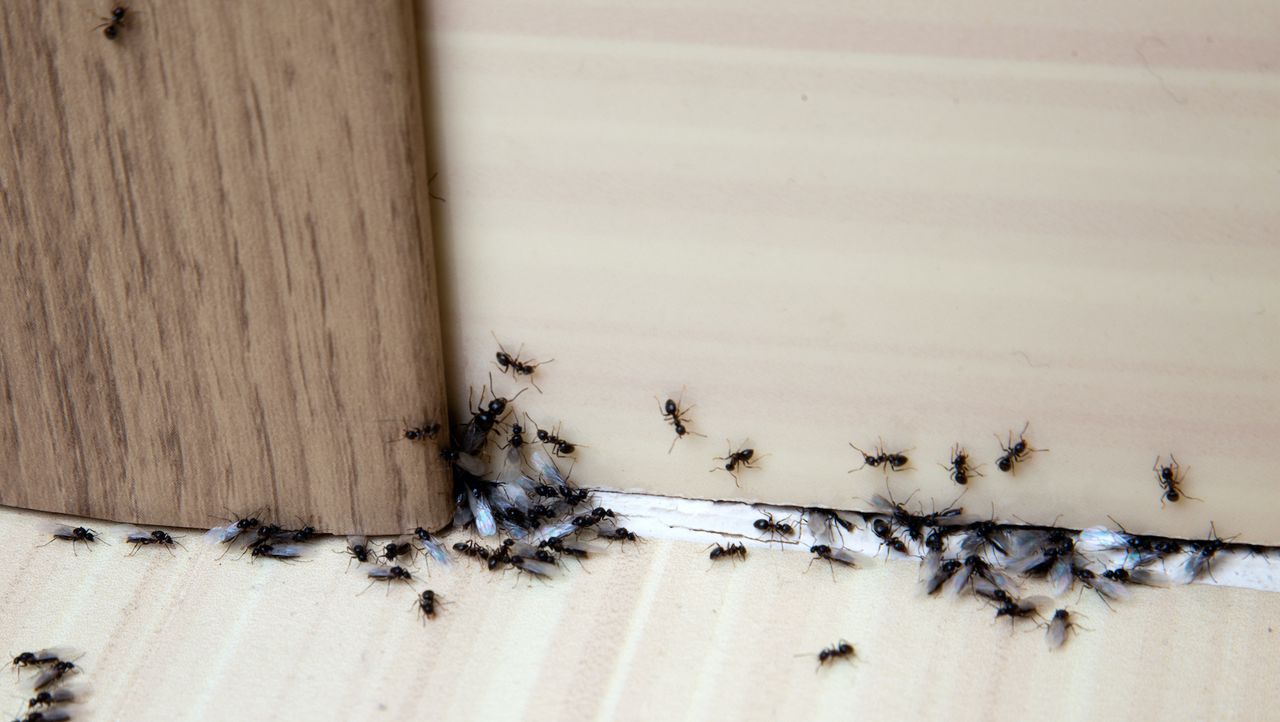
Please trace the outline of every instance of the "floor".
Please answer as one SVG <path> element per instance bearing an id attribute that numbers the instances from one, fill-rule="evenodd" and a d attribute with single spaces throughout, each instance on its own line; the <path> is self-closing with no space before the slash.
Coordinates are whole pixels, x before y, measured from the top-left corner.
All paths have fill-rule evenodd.
<path id="1" fill-rule="evenodd" d="M 701 544 L 661 539 L 609 550 L 547 582 L 489 572 L 464 559 L 417 574 L 416 589 L 433 588 L 447 603 L 433 621 L 418 618 L 409 588 L 369 588 L 362 573 L 339 553 L 344 543 L 327 538 L 302 562 L 238 559 L 188 533 L 176 555 L 148 547 L 133 555 L 120 540 L 90 550 L 60 542 L 43 546 L 48 515 L 0 508 L 0 529 L 8 549 L 0 566 L 0 636 L 8 653 L 57 644 L 76 646 L 91 695 L 75 719 L 408 719 L 721 719 L 846 718 L 860 714 L 893 719 L 1280 719 L 1280 692 L 1270 683 L 1280 666 L 1280 594 L 1206 585 L 1136 590 L 1133 598 L 1110 611 L 1092 594 L 1066 601 L 1088 626 L 1056 653 L 1047 650 L 1043 631 L 1027 623 L 1012 631 L 977 600 L 921 597 L 914 564 L 901 560 L 852 571 L 808 564 L 808 554 L 752 548 L 746 562 L 711 562 Z M 858 659 L 817 668 L 816 652 L 843 637 L 855 645 Z M 0 681 L 1 697 L 17 714 L 25 689 L 12 679 Z"/>

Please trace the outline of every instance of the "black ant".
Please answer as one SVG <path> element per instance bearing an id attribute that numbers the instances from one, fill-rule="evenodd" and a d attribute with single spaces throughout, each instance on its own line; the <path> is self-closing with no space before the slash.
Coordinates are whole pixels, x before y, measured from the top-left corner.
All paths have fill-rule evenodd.
<path id="1" fill-rule="evenodd" d="M 375 583 L 381 581 L 387 583 L 389 588 L 391 583 L 398 580 L 410 585 L 412 584 L 412 574 L 406 569 L 397 565 L 389 567 L 376 567 L 371 569 L 367 572 L 367 576 L 371 579 L 370 587 Z M 370 588 L 366 587 L 365 591 Z"/>
<path id="2" fill-rule="evenodd" d="M 68 709 L 58 708 L 45 711 L 34 711 L 14 722 L 65 722 L 71 719 L 71 713 Z"/>
<path id="3" fill-rule="evenodd" d="M 709 554 L 709 558 L 713 561 L 725 558 L 732 558 L 736 556 L 744 560 L 747 558 L 747 551 L 744 545 L 740 543 L 731 543 L 726 546 L 722 546 L 718 543 L 713 545 Z"/>
<path id="4" fill-rule="evenodd" d="M 818 664 L 817 669 L 820 669 L 825 665 L 840 659 L 851 661 L 856 657 L 856 652 L 854 646 L 841 638 L 836 644 L 823 649 L 817 654 Z"/>
<path id="5" fill-rule="evenodd" d="M 338 553 L 343 553 L 349 556 L 348 569 L 350 565 L 350 560 L 355 560 L 361 563 L 377 562 L 376 552 L 369 544 L 366 536 L 348 536 L 346 549 Z"/>
<path id="6" fill-rule="evenodd" d="M 752 465 L 764 456 L 756 456 L 754 448 L 741 448 L 734 450 L 731 442 L 726 440 L 729 449 L 727 457 L 713 457 L 717 461 L 724 461 L 723 467 L 716 467 L 709 471 L 714 472 L 722 468 L 730 473 L 733 477 L 736 485 L 740 487 L 738 472 L 739 467 L 746 469 L 756 468 Z"/>
<path id="7" fill-rule="evenodd" d="M 266 541 L 262 541 L 252 545 L 248 548 L 252 559 L 262 557 L 266 557 L 283 560 L 294 559 L 302 555 L 299 548 L 291 545 L 277 545 Z"/>
<path id="8" fill-rule="evenodd" d="M 61 705 L 70 703 L 75 701 L 76 695 L 74 689 L 62 688 L 49 691 L 42 691 L 28 700 L 28 708 L 43 707 L 47 709 L 56 705 Z M 51 719 L 47 716 L 40 718 L 46 720 Z M 31 719 L 30 714 L 26 719 Z"/>
<path id="9" fill-rule="evenodd" d="M 611 541 L 628 542 L 637 542 L 641 539 L 638 535 L 624 527 L 618 527 L 614 529 L 599 532 L 599 536 Z"/>
<path id="10" fill-rule="evenodd" d="M 40 650 L 36 652 L 23 652 L 15 656 L 10 664 L 15 667 L 32 667 L 50 665 L 60 662 L 61 660 L 57 652 L 53 650 Z"/>
<path id="11" fill-rule="evenodd" d="M 668 453 L 672 451 L 676 442 L 688 434 L 705 437 L 705 435 L 691 431 L 688 427 L 690 420 L 686 415 L 696 406 L 690 406 L 686 408 L 681 408 L 683 393 L 683 388 L 679 402 L 670 398 L 659 404 L 660 410 L 665 420 L 673 426 L 676 436 L 670 445 Z"/>
<path id="12" fill-rule="evenodd" d="M 473 540 L 469 540 L 464 542 L 458 542 L 453 545 L 453 549 L 458 552 L 470 557 L 487 561 L 490 557 L 490 553 L 489 549 Z"/>
<path id="13" fill-rule="evenodd" d="M 942 561 L 934 572 L 925 583 L 926 587 L 926 592 L 929 596 L 935 594 L 944 584 L 958 573 L 964 567 L 964 563 L 960 560 L 956 559 L 947 559 Z"/>
<path id="14" fill-rule="evenodd" d="M 548 431 L 537 427 L 535 422 L 536 437 L 540 443 L 551 445 L 552 454 L 559 457 L 568 457 L 573 455 L 576 451 L 577 445 L 571 443 L 559 436 L 559 425 L 552 431 Z M 527 414 L 525 418 L 529 418 Z"/>
<path id="15" fill-rule="evenodd" d="M 59 660 L 51 666 L 46 668 L 34 681 L 32 686 L 33 690 L 38 692 L 60 681 L 66 675 L 80 670 L 72 661 Z"/>
<path id="16" fill-rule="evenodd" d="M 551 484 L 542 483 L 535 486 L 533 491 L 537 497 L 545 499 L 558 499 L 561 495 L 561 489 Z"/>
<path id="17" fill-rule="evenodd" d="M 524 427 L 518 423 L 511 424 L 511 430 L 505 444 L 498 445 L 504 450 L 508 448 L 513 448 L 518 450 L 529 442 L 523 437 Z"/>
<path id="18" fill-rule="evenodd" d="M 400 557 L 405 557 L 411 560 L 415 549 L 411 543 L 407 542 L 399 543 L 393 541 L 386 544 L 381 554 L 377 555 L 383 560 L 390 562 Z"/>
<path id="19" fill-rule="evenodd" d="M 1183 498 L 1199 500 L 1182 492 L 1180 486 L 1184 479 L 1184 472 L 1171 453 L 1169 465 L 1161 465 L 1161 457 L 1157 457 L 1153 469 L 1156 474 L 1157 481 L 1164 490 L 1161 500 L 1162 508 L 1165 501 L 1176 502 Z"/>
<path id="20" fill-rule="evenodd" d="M 519 356 L 523 349 L 523 343 L 519 348 L 515 356 L 508 354 L 496 336 L 491 332 L 500 349 L 495 356 L 497 365 L 504 374 L 510 372 L 517 381 L 519 376 L 528 376 L 530 384 L 542 394 L 540 387 L 533 381 L 532 376 L 541 365 L 552 363 L 554 359 L 540 362 L 532 360 L 528 361 L 522 361 Z"/>
<path id="21" fill-rule="evenodd" d="M 168 533 L 162 530 L 154 530 L 149 533 L 141 530 L 133 530 L 126 535 L 126 542 L 135 545 L 134 551 L 130 555 L 136 553 L 141 547 L 151 545 L 160 545 L 164 546 L 172 553 L 171 547 L 176 545 L 185 549 L 175 538 Z"/>
<path id="22" fill-rule="evenodd" d="M 772 513 L 765 512 L 765 516 L 754 521 L 753 525 L 755 529 L 767 534 L 772 538 L 778 537 L 779 538 L 793 536 L 796 532 L 795 526 L 785 521 L 776 521 Z"/>
<path id="23" fill-rule="evenodd" d="M 900 471 L 905 469 L 909 463 L 909 459 L 904 452 L 887 452 L 884 448 L 883 441 L 879 440 L 877 444 L 874 455 L 868 453 L 850 442 L 849 445 L 863 457 L 863 465 L 849 471 L 851 473 L 868 466 L 875 468 L 883 467 L 886 475 L 891 471 Z"/>
<path id="24" fill-rule="evenodd" d="M 420 611 L 423 616 L 424 620 L 429 618 L 433 619 L 436 615 L 436 605 L 441 602 L 433 590 L 428 589 L 423 591 L 416 600 L 415 605 Z"/>
<path id="25" fill-rule="evenodd" d="M 800 523 L 813 529 L 815 539 L 826 539 L 834 542 L 837 535 L 843 543 L 843 532 L 853 532 L 855 528 L 854 524 L 840 516 L 833 510 L 818 508 L 808 508 L 803 510 L 804 514 Z"/>
<path id="26" fill-rule="evenodd" d="M 1012 626 L 1017 619 L 1037 617 L 1040 599 L 1036 598 L 1024 600 L 1015 599 L 1003 590 L 998 588 L 993 588 L 990 597 L 998 603 L 995 615 L 996 619 L 1002 617 L 1008 617 Z"/>
<path id="27" fill-rule="evenodd" d="M 950 466 L 939 465 L 949 472 L 949 478 L 959 485 L 967 485 L 971 476 L 984 476 L 970 465 L 970 458 L 968 453 L 961 445 L 957 444 L 952 447 Z"/>
<path id="28" fill-rule="evenodd" d="M 894 535 L 892 526 L 889 522 L 882 518 L 877 518 L 872 523 L 871 527 L 873 532 L 881 541 L 880 547 L 897 552 L 904 555 L 909 554 L 909 550 L 904 542 Z M 888 551 L 886 551 L 886 558 L 888 555 Z"/>
<path id="29" fill-rule="evenodd" d="M 1024 426 L 1023 430 L 1018 434 L 1018 440 L 1014 443 L 1012 431 L 1009 432 L 1008 442 L 1000 442 L 998 435 L 996 437 L 1005 453 L 996 459 L 997 469 L 1006 473 L 1014 473 L 1017 463 L 1025 461 L 1032 452 L 1047 452 L 1049 449 L 1036 449 L 1029 446 L 1025 439 L 1025 434 L 1029 426 L 1029 420 Z"/>
<path id="30" fill-rule="evenodd" d="M 464 428 L 458 448 L 461 452 L 472 454 L 479 452 L 487 441 L 489 432 L 501 421 L 507 410 L 508 405 L 528 389 L 522 389 L 510 398 L 496 396 L 496 390 L 492 399 L 486 404 L 484 400 L 487 389 L 492 388 L 492 378 L 490 374 L 490 387 L 482 387 L 481 398 L 481 405 L 477 407 Z"/>
<path id="31" fill-rule="evenodd" d="M 834 582 L 834 565 L 839 564 L 852 568 L 858 568 L 858 557 L 855 553 L 843 548 L 835 549 L 826 544 L 817 544 L 810 547 L 810 551 L 814 556 L 810 561 L 810 566 L 819 559 L 827 561 L 831 570 L 833 580 Z"/>
<path id="32" fill-rule="evenodd" d="M 562 537 L 555 537 L 539 541 L 539 551 L 549 549 L 559 554 L 572 557 L 579 560 L 589 557 L 590 551 L 586 548 L 575 546 L 568 542 Z"/>
<path id="33" fill-rule="evenodd" d="M 1086 629 L 1072 620 L 1072 613 L 1065 609 L 1061 608 L 1056 610 L 1050 620 L 1042 625 L 1046 630 L 1046 641 L 1050 650 L 1058 649 L 1064 644 L 1069 633 L 1077 629 Z"/>
<path id="34" fill-rule="evenodd" d="M 1211 563 L 1216 553 L 1224 549 L 1235 536 L 1225 540 L 1217 536 L 1215 527 L 1211 521 L 1211 534 L 1209 539 L 1191 542 L 1189 555 L 1184 563 L 1183 572 L 1183 580 L 1186 584 L 1194 581 L 1206 571 L 1213 580 Z"/>
<path id="35" fill-rule="evenodd" d="M 437 436 L 441 428 L 439 423 L 434 422 L 415 427 L 407 427 L 402 430 L 402 438 L 412 442 L 417 441 L 434 440 Z"/>
<path id="36" fill-rule="evenodd" d="M 128 8 L 124 6 L 114 6 L 110 13 L 110 17 L 98 18 L 104 22 L 95 27 L 95 30 L 101 28 L 105 37 L 109 40 L 113 40 L 117 38 L 121 29 L 125 27 L 125 21 Z"/>
<path id="37" fill-rule="evenodd" d="M 98 542 L 106 543 L 94 529 L 78 526 L 73 528 L 66 525 L 55 525 L 50 532 L 53 538 L 40 547 L 58 540 L 72 541 L 73 554 L 77 542 L 84 543 L 88 549 L 92 552 L 92 544 Z"/>

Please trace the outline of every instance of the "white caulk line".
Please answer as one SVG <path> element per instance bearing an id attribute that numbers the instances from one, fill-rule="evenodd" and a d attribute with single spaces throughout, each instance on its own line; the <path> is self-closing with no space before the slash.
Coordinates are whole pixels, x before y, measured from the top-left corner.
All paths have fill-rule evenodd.
<path id="1" fill-rule="evenodd" d="M 620 515 L 630 530 L 653 537 L 689 541 L 728 540 L 752 546 L 807 552 L 812 541 L 802 541 L 811 535 L 805 529 L 796 537 L 804 543 L 782 544 L 751 536 L 754 531 L 752 523 L 767 511 L 780 520 L 789 515 L 794 522 L 803 512 L 802 508 L 730 501 L 718 501 L 659 496 L 650 494 L 596 490 L 597 496 Z M 1280 592 L 1280 563 L 1274 564 L 1262 555 L 1223 551 L 1213 558 L 1212 576 L 1205 574 L 1193 583 Z M 851 510 L 836 510 L 855 517 L 860 526 L 852 533 L 844 532 L 844 548 L 871 556 L 885 556 L 880 541 Z M 1090 557 L 1109 568 L 1119 566 L 1124 552 L 1091 552 Z M 1187 558 L 1186 552 L 1170 556 L 1160 569 L 1175 575 Z M 897 560 L 910 558 L 894 555 Z"/>
<path id="2" fill-rule="evenodd" d="M 601 704 L 598 708 L 596 719 L 607 720 L 616 719 L 619 701 L 629 675 L 646 625 L 651 618 L 650 612 L 653 606 L 660 585 L 664 578 L 664 572 L 673 544 L 665 543 L 660 546 L 658 551 L 648 568 L 648 572 L 639 596 L 639 602 L 631 614 L 626 635 L 612 673 Z"/>

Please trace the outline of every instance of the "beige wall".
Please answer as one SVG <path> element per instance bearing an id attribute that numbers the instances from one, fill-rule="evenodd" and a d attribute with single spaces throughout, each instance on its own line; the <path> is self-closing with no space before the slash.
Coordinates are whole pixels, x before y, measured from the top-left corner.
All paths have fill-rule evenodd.
<path id="1" fill-rule="evenodd" d="M 899 476 L 894 492 L 949 500 L 957 492 L 936 464 L 960 441 L 989 464 L 964 503 L 1033 521 L 1082 526 L 1115 517 L 1133 529 L 1202 537 L 1213 520 L 1221 533 L 1280 543 L 1276 487 L 1280 284 L 1280 6 L 1268 2 L 1033 5 L 1003 0 L 955 7 L 933 3 L 537 3 L 447 2 L 421 3 L 435 190 L 447 199 L 435 212 L 453 390 L 481 385 L 495 349 L 490 332 L 553 364 L 539 372 L 546 394 L 522 397 L 541 422 L 564 420 L 564 436 L 584 444 L 574 476 L 586 482 L 679 495 L 848 506 L 884 487 L 879 472 L 845 473 L 857 463 L 846 442 L 913 447 L 916 470 Z M 672 453 L 652 396 L 677 393 L 685 383 L 701 439 L 685 440 Z M 707 473 L 727 438 L 747 438 L 770 457 L 736 489 L 727 475 Z M 1029 421 L 1031 445 L 1049 449 L 1008 479 L 992 468 L 1000 435 Z M 1203 500 L 1162 508 L 1151 463 L 1171 451 L 1190 469 L 1184 491 Z"/>

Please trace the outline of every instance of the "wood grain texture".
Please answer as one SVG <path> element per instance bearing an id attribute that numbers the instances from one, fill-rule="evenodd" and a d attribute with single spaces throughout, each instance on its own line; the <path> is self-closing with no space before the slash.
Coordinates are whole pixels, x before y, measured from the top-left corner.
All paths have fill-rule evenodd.
<path id="1" fill-rule="evenodd" d="M 1276 720 L 1280 688 L 1271 682 L 1280 670 L 1280 594 L 1218 587 L 1134 588 L 1133 597 L 1110 612 L 1093 593 L 1061 599 L 1089 627 L 1056 652 L 1046 650 L 1043 631 L 1021 621 L 1015 632 L 977 598 L 920 598 L 916 563 L 903 560 L 831 576 L 804 553 L 753 549 L 746 563 L 710 567 L 703 544 L 662 540 L 610 550 L 544 584 L 490 572 L 464 558 L 417 581 L 449 603 L 432 622 L 419 623 L 410 588 L 374 589 L 339 553 L 343 542 L 323 539 L 308 563 L 249 562 L 196 542 L 174 556 L 150 547 L 129 558 L 121 545 L 74 553 L 65 543 L 39 547 L 43 515 L 0 508 L 0 533 L 12 563 L 0 565 L 0 636 L 10 653 L 57 644 L 76 645 L 92 695 L 76 720 L 411 720 L 921 720 Z M 857 646 L 859 662 L 815 671 L 815 652 L 843 637 Z M 0 692 L 15 710 L 21 688 L 14 674 L 3 674 Z"/>
<path id="2" fill-rule="evenodd" d="M 1280 243 L 1280 5 L 1252 0 L 1046 6 L 999 0 L 950 7 L 927 2 L 814 2 L 783 6 L 764 0 L 640 6 L 625 2 L 436 0 L 422 3 L 433 162 L 449 202 L 436 217 L 450 386 L 480 385 L 496 351 L 490 331 L 536 357 L 556 359 L 519 405 L 584 446 L 573 474 L 584 483 L 673 495 L 860 508 L 886 484 L 878 469 L 846 474 L 861 462 L 847 443 L 910 449 L 913 469 L 894 476 L 893 493 L 945 505 L 961 492 L 939 465 L 959 441 L 986 467 L 962 500 L 965 507 L 1041 523 L 1108 524 L 1108 513 L 1132 529 L 1201 538 L 1215 521 L 1220 534 L 1279 544 L 1280 450 Z M 709 473 L 728 436 L 771 455 L 737 487 L 725 473 Z M 1047 449 L 1011 477 L 994 470 L 1001 437 L 1030 420 L 1030 444 Z M 653 401 L 686 387 L 697 432 L 666 454 L 672 435 Z M 1202 500 L 1162 505 L 1152 462 L 1172 452 L 1188 470 L 1185 492 Z"/>
<path id="3" fill-rule="evenodd" d="M 416 524 L 438 526 L 449 518 L 448 480 L 440 462 L 425 447 L 393 442 L 403 422 L 443 418 L 442 364 L 428 208 L 413 8 L 406 2 L 133 2 L 118 41 L 104 39 L 88 3 L 6 2 L 0 12 L 0 78 L 5 120 L 0 155 L 0 364 L 5 412 L 0 425 L 0 502 L 121 520 L 209 527 L 211 518 L 267 506 L 286 523 L 297 516 L 330 531 L 392 531 Z"/>

